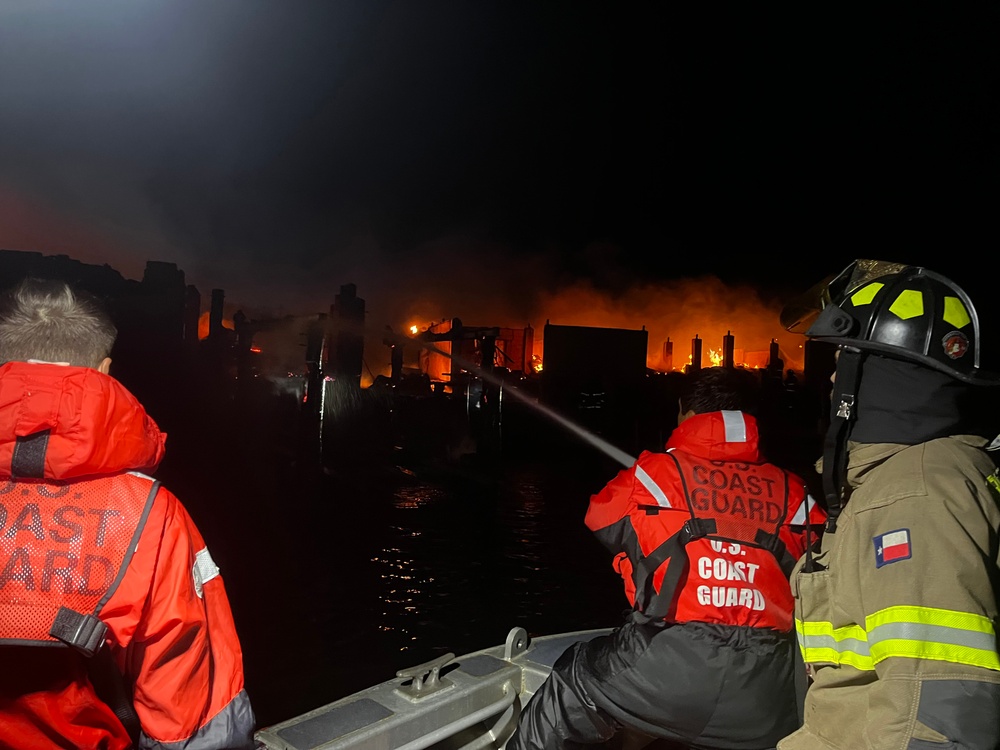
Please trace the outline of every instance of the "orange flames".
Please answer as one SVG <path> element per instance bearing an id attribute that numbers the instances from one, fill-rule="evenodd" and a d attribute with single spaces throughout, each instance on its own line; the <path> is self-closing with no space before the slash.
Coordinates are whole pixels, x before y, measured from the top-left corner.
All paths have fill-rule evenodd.
<path id="1" fill-rule="evenodd" d="M 784 369 L 802 370 L 804 363 L 803 336 L 784 331 L 779 322 L 781 301 L 763 299 L 753 287 L 728 285 L 713 276 L 635 288 L 614 296 L 584 284 L 545 294 L 536 302 L 537 313 L 526 320 L 524 314 L 514 314 L 497 306 L 495 310 L 450 310 L 465 321 L 503 326 L 519 321 L 518 326 L 531 325 L 535 331 L 530 357 L 532 370 L 539 371 L 544 359 L 544 326 L 546 322 L 558 325 L 646 330 L 648 334 L 647 368 L 663 372 L 681 369 L 692 361 L 695 338 L 700 339 L 702 366 L 721 365 L 724 357 L 726 336 L 732 335 L 733 364 L 759 370 L 770 365 L 771 342 L 776 341 Z M 409 329 L 427 330 L 429 325 L 417 323 Z M 410 320 L 428 320 L 414 315 Z"/>
<path id="2" fill-rule="evenodd" d="M 785 331 L 778 321 L 783 300 L 766 300 L 752 286 L 727 284 L 712 276 L 637 286 L 611 293 L 583 284 L 542 291 L 530 281 L 532 269 L 519 266 L 516 282 L 484 284 L 482 275 L 459 282 L 446 272 L 451 267 L 443 263 L 441 275 L 401 289 L 380 300 L 378 319 L 370 313 L 366 319 L 362 384 L 366 385 L 379 375 L 387 377 L 392 373 L 392 356 L 402 355 L 403 373 L 425 373 L 433 379 L 449 380 L 452 364 L 448 357 L 435 353 L 432 367 L 429 347 L 460 356 L 470 342 L 454 347 L 450 341 L 421 341 L 422 331 L 442 332 L 454 316 L 461 319 L 464 327 L 496 327 L 516 334 L 508 341 L 497 338 L 497 364 L 515 362 L 529 373 L 543 370 L 545 324 L 647 331 L 647 368 L 661 372 L 680 370 L 692 360 L 695 339 L 699 340 L 702 367 L 722 363 L 724 352 L 731 351 L 734 365 L 757 369 L 769 366 L 771 341 L 776 342 L 784 369 L 803 370 L 805 337 Z M 302 329 L 255 335 L 255 342 L 269 353 L 286 350 L 290 371 L 302 361 Z M 409 333 L 395 350 L 386 344 L 386 328 Z M 199 318 L 199 338 L 208 335 L 208 312 Z M 597 365 L 609 355 L 597 350 L 589 354 Z M 222 324 L 232 330 L 231 315 Z M 365 298 L 365 286 L 359 286 L 359 295 Z"/>

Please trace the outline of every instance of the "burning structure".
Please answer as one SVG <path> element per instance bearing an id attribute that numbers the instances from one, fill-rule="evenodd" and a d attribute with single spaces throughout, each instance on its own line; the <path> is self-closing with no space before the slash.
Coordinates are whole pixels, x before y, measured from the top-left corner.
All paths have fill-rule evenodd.
<path id="1" fill-rule="evenodd" d="M 534 338 L 534 332 L 530 326 L 520 329 L 495 326 L 465 326 L 458 317 L 429 326 L 414 337 L 421 346 L 418 353 L 419 370 L 431 380 L 446 390 L 454 390 L 454 386 L 472 366 L 491 374 L 499 370 L 522 376 L 530 371 Z"/>
<path id="2" fill-rule="evenodd" d="M 674 343 L 669 337 L 655 356 L 650 353 L 650 334 L 645 325 L 640 328 L 554 324 L 547 319 L 541 338 L 536 341 L 533 328 L 515 329 L 492 326 L 467 326 L 457 317 L 427 326 L 423 331 L 413 327 L 411 341 L 417 348 L 418 372 L 428 396 L 431 392 L 449 397 L 463 413 L 469 429 L 499 434 L 502 420 L 508 439 L 520 412 L 512 402 L 505 406 L 504 390 L 512 387 L 578 424 L 630 451 L 661 444 L 663 436 L 675 425 L 678 378 L 699 368 L 715 366 L 738 367 L 759 371 L 762 379 L 782 387 L 786 360 L 776 338 L 763 350 L 740 348 L 733 329 L 726 329 L 717 348 L 711 346 L 696 333 L 692 339 L 690 354 L 682 359 L 675 354 Z M 383 342 L 392 347 L 395 373 L 402 372 L 399 337 L 390 336 Z M 536 354 L 544 344 L 544 358 Z"/>
<path id="3" fill-rule="evenodd" d="M 796 387 L 819 394 L 826 393 L 832 355 L 795 336 L 789 350 L 771 304 L 749 289 L 730 286 L 710 277 L 635 288 L 614 297 L 591 288 L 566 287 L 539 297 L 530 313 L 549 320 L 541 337 L 531 326 L 467 325 L 453 317 L 397 337 L 387 325 L 385 365 L 378 362 L 382 347 L 368 348 L 374 328 L 366 331 L 366 305 L 354 284 L 343 284 L 326 312 L 252 321 L 240 311 L 226 318 L 224 291 L 213 288 L 208 312 L 200 313 L 202 298 L 174 264 L 149 262 L 141 282 L 126 280 L 109 266 L 91 266 L 60 256 L 0 250 L 0 274 L 10 282 L 28 273 L 72 279 L 109 300 L 121 325 L 115 373 L 154 406 L 178 390 L 160 387 L 161 382 L 176 382 L 178 367 L 200 383 L 206 400 L 227 398 L 250 382 L 279 381 L 282 389 L 300 391 L 296 409 L 321 418 L 340 386 L 352 392 L 336 403 L 352 404 L 370 390 L 371 401 L 399 400 L 403 394 L 449 396 L 459 421 L 498 433 L 505 388 L 514 387 L 599 432 L 634 429 L 636 413 L 669 429 L 677 401 L 657 392 L 692 368 L 719 365 L 756 369 L 772 383 L 782 384 L 787 370 L 803 376 Z M 526 310 L 484 313 L 481 308 L 473 313 L 493 322 L 525 317 Z M 347 429 L 343 409 L 331 420 Z M 169 418 L 178 411 L 171 404 L 161 410 Z M 516 407 L 507 426 L 518 419 Z"/>

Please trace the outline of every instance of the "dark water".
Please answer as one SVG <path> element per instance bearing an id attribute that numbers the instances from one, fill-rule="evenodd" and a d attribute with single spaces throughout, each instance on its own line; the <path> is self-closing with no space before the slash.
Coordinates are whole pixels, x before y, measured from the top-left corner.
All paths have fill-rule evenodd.
<path id="1" fill-rule="evenodd" d="M 608 558 L 581 523 L 588 499 L 618 468 L 585 444 L 549 455 L 521 455 L 498 461 L 452 460 L 431 449 L 415 459 L 372 441 L 352 444 L 351 434 L 327 441 L 327 461 L 320 462 L 296 449 L 288 401 L 239 403 L 222 399 L 179 413 L 176 406 L 158 419 L 168 432 L 167 457 L 157 475 L 189 508 L 224 576 L 244 650 L 247 685 L 262 725 L 280 721 L 394 676 L 395 671 L 453 651 L 456 655 L 503 642 L 512 626 L 524 626 L 532 635 L 616 624 L 626 603 Z"/>
<path id="2" fill-rule="evenodd" d="M 460 654 L 503 642 L 512 626 L 537 634 L 617 625 L 627 604 L 608 555 L 582 523 L 588 499 L 622 467 L 599 450 L 526 410 L 511 412 L 500 452 L 485 459 L 469 453 L 456 421 L 429 402 L 412 402 L 408 406 L 343 408 L 326 427 L 322 453 L 308 428 L 304 442 L 298 402 L 294 396 L 276 397 L 264 387 L 249 397 L 176 393 L 150 410 L 169 434 L 167 457 L 157 475 L 180 497 L 197 522 L 224 577 L 244 649 L 247 686 L 263 727 L 395 676 L 395 672 L 450 652 Z M 658 443 L 673 425 L 667 423 L 648 438 Z"/>

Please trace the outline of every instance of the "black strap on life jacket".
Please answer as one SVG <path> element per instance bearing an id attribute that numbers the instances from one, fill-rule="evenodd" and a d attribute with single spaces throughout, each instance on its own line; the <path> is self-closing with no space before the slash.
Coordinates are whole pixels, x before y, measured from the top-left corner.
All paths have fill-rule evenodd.
<path id="1" fill-rule="evenodd" d="M 44 478 L 44 462 L 51 430 L 46 429 L 27 436 L 20 436 L 16 438 L 11 464 L 11 477 Z"/>
<path id="2" fill-rule="evenodd" d="M 88 661 L 88 672 L 96 693 L 113 711 L 128 733 L 134 748 L 138 746 L 140 731 L 140 722 L 135 710 L 131 693 L 108 648 L 103 648 Z"/>
<path id="3" fill-rule="evenodd" d="M 160 486 L 160 481 L 154 481 L 151 488 L 140 519 L 128 547 L 129 551 L 122 563 L 115 580 L 102 597 L 92 614 L 84 614 L 65 607 L 60 607 L 48 634 L 63 642 L 85 658 L 91 683 L 99 698 L 111 708 L 130 736 L 133 747 L 138 747 L 141 726 L 134 707 L 131 691 L 105 643 L 107 626 L 97 615 L 110 598 L 122 579 L 131 559 Z"/>
<path id="4" fill-rule="evenodd" d="M 134 747 L 138 746 L 140 726 L 130 693 L 123 676 L 114 662 L 110 650 L 105 644 L 107 625 L 93 614 L 84 614 L 61 606 L 49 632 L 51 636 L 65 643 L 84 658 L 91 683 L 99 698 L 111 708 L 128 733 Z"/>
<path id="5" fill-rule="evenodd" d="M 717 534 L 717 524 L 715 518 L 700 517 L 695 514 L 684 472 L 676 456 L 668 452 L 675 463 L 691 518 L 687 520 L 680 530 L 671 536 L 636 564 L 633 571 L 633 581 L 636 587 L 634 618 L 644 622 L 662 621 L 668 613 L 681 582 L 687 571 L 689 562 L 685 550 L 686 545 L 692 540 L 706 537 L 717 540 L 750 545 L 765 549 L 774 555 L 786 576 L 790 576 L 795 560 L 776 532 L 784 522 L 788 511 L 789 484 L 787 473 L 781 472 L 784 479 L 784 512 L 775 525 L 775 533 L 769 533 L 758 527 L 753 540 L 724 537 Z M 669 561 L 658 593 L 653 584 L 654 571 Z M 643 506 L 647 513 L 660 512 L 661 506 Z"/>
<path id="6" fill-rule="evenodd" d="M 687 559 L 683 549 L 691 540 L 707 536 L 709 530 L 715 530 L 715 519 L 688 519 L 680 530 L 663 542 L 649 555 L 642 558 L 634 568 L 633 574 L 636 585 L 635 608 L 635 617 L 644 622 L 661 621 L 665 618 L 674 598 L 674 593 L 680 583 L 681 577 L 687 570 Z M 653 575 L 656 569 L 669 561 L 662 581 L 660 591 L 656 592 L 653 582 Z"/>

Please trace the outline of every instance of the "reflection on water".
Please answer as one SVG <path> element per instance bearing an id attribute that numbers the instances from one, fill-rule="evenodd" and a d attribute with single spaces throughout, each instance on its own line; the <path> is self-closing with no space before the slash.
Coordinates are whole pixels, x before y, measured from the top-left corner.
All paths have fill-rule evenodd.
<path id="1" fill-rule="evenodd" d="M 377 531 L 381 545 L 370 561 L 378 584 L 379 618 L 375 625 L 382 636 L 380 647 L 397 654 L 396 668 L 413 665 L 446 651 L 463 652 L 502 642 L 511 626 L 522 625 L 532 632 L 548 632 L 558 622 L 575 627 L 580 618 L 593 622 L 596 612 L 587 602 L 594 600 L 594 585 L 605 589 L 598 596 L 616 599 L 612 613 L 620 612 L 619 592 L 608 584 L 603 568 L 608 561 L 582 528 L 582 512 L 590 493 L 546 500 L 544 486 L 570 493 L 574 485 L 560 482 L 556 471 L 537 465 L 508 469 L 488 477 L 438 477 L 432 482 L 406 474 L 387 478 L 385 524 Z"/>
<path id="2" fill-rule="evenodd" d="M 389 460 L 351 460 L 326 473 L 267 440 L 268 421 L 206 411 L 201 415 L 214 430 L 172 434 L 159 476 L 188 506 L 221 569 L 243 644 L 248 689 L 262 724 L 273 724 L 394 676 L 395 672 L 450 652 L 458 654 L 502 643 L 511 627 L 520 626 L 535 634 L 616 624 L 626 603 L 608 558 L 582 524 L 587 498 L 617 470 L 587 454 L 563 461 L 511 460 L 484 470 L 466 464 L 459 472 L 438 465 L 426 472 L 401 467 Z"/>
<path id="3" fill-rule="evenodd" d="M 400 512 L 400 523 L 390 525 L 386 530 L 386 541 L 390 542 L 371 560 L 378 571 L 382 594 L 380 598 L 383 608 L 378 626 L 383 633 L 395 633 L 402 643 L 400 650 L 406 652 L 410 643 L 417 641 L 420 635 L 412 632 L 412 622 L 419 618 L 425 602 L 433 595 L 437 584 L 433 568 L 422 557 L 427 535 L 423 529 L 414 527 L 420 523 L 414 519 L 414 512 L 445 499 L 445 493 L 440 488 L 417 484 L 398 488 L 391 494 L 392 510 Z"/>

